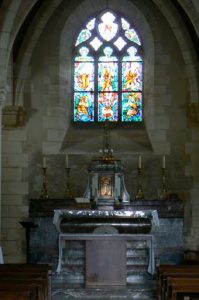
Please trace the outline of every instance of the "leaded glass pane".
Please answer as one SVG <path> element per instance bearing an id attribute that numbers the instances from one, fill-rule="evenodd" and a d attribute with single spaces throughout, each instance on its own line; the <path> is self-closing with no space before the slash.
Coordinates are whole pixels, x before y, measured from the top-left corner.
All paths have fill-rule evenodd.
<path id="1" fill-rule="evenodd" d="M 74 87 L 75 91 L 94 91 L 94 64 L 89 62 L 81 63 L 83 62 L 76 62 L 75 65 L 74 83 Z"/>
<path id="2" fill-rule="evenodd" d="M 142 61 L 142 58 L 141 57 L 136 55 L 137 51 L 138 50 L 134 47 L 132 46 L 128 48 L 127 51 L 128 55 L 123 57 L 123 59 L 121 60 L 126 61 Z"/>
<path id="3" fill-rule="evenodd" d="M 75 59 L 75 61 L 83 61 L 81 62 L 86 61 L 94 61 L 93 57 L 89 56 L 88 57 L 89 49 L 86 47 L 81 47 L 79 50 L 80 56 L 76 56 Z"/>
<path id="4" fill-rule="evenodd" d="M 98 66 L 98 91 L 117 91 L 118 89 L 118 64 L 114 62 L 110 62 L 106 63 L 99 63 Z"/>
<path id="5" fill-rule="evenodd" d="M 118 94 L 116 93 L 99 93 L 98 96 L 98 121 L 102 122 L 107 120 L 110 121 L 118 121 Z"/>
<path id="6" fill-rule="evenodd" d="M 88 29 L 85 29 L 81 30 L 81 31 L 76 41 L 75 47 L 76 46 L 84 42 L 90 38 L 92 34 L 91 33 Z"/>
<path id="7" fill-rule="evenodd" d="M 93 30 L 95 26 L 95 20 L 97 19 L 93 18 L 92 20 L 87 23 L 86 28 L 89 30 Z"/>
<path id="8" fill-rule="evenodd" d="M 130 24 L 123 18 L 121 18 L 122 27 L 124 30 L 128 30 L 130 28 Z"/>
<path id="9" fill-rule="evenodd" d="M 126 43 L 122 37 L 119 37 L 114 43 L 119 50 L 122 50 L 123 48 L 126 44 Z"/>
<path id="10" fill-rule="evenodd" d="M 142 89 L 142 63 L 136 62 L 123 62 L 122 65 L 122 90 L 125 91 L 141 91 Z"/>
<path id="11" fill-rule="evenodd" d="M 102 18 L 101 16 L 102 21 L 103 22 L 98 25 L 98 29 L 100 34 L 104 40 L 109 41 L 116 35 L 118 28 L 118 26 L 115 22 L 114 24 L 115 17 L 112 13 L 108 12 L 104 14 L 103 14 Z"/>
<path id="12" fill-rule="evenodd" d="M 139 45 L 141 45 L 140 40 L 137 34 L 134 29 L 130 29 L 125 31 L 125 36 L 131 41 Z"/>
<path id="13" fill-rule="evenodd" d="M 91 46 L 97 51 L 102 44 L 102 43 L 96 36 L 90 43 Z"/>
<path id="14" fill-rule="evenodd" d="M 131 121 L 137 122 L 141 122 L 142 120 L 142 93 L 123 93 L 122 96 L 122 121 L 125 122 L 133 122 Z"/>
<path id="15" fill-rule="evenodd" d="M 81 93 L 74 93 L 74 121 L 91 122 L 95 121 L 94 120 L 94 97 L 93 93 L 83 92 L 79 92 Z"/>
<path id="16" fill-rule="evenodd" d="M 108 62 L 112 61 L 116 61 L 118 60 L 116 56 L 112 56 L 113 50 L 111 47 L 105 47 L 103 51 L 105 55 L 100 57 L 99 56 L 99 61 L 110 61 Z"/>

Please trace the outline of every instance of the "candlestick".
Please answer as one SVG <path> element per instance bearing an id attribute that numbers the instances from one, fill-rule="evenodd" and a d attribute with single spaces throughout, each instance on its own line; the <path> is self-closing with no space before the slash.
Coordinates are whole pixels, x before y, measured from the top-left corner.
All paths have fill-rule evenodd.
<path id="1" fill-rule="evenodd" d="M 165 170 L 166 165 L 165 164 L 165 154 L 163 157 L 162 165 L 163 164 L 162 166 Z"/>
<path id="2" fill-rule="evenodd" d="M 141 166 L 140 161 L 139 159 L 138 175 L 138 177 L 137 181 L 138 179 L 137 188 L 136 199 L 139 200 L 140 200 L 144 199 L 144 195 L 142 183 L 142 168 L 139 166 Z"/>
<path id="3" fill-rule="evenodd" d="M 70 167 L 69 166 L 69 162 L 68 155 L 66 155 L 66 168 Z"/>
<path id="4" fill-rule="evenodd" d="M 47 199 L 49 198 L 48 193 L 47 177 L 46 174 L 47 169 L 46 166 L 46 160 L 43 160 L 43 168 L 42 166 L 43 174 L 43 179 L 42 190 L 40 195 L 40 199 Z"/>
<path id="5" fill-rule="evenodd" d="M 66 186 L 65 197 L 68 198 L 73 198 L 73 195 L 71 190 L 70 175 L 70 170 L 72 170 L 68 167 L 66 167 Z M 66 161 L 66 166 L 67 164 L 67 159 Z"/>
<path id="6" fill-rule="evenodd" d="M 167 181 L 166 174 L 166 170 L 164 166 L 162 169 L 162 186 L 160 194 L 160 199 L 163 200 L 167 200 L 169 196 L 168 194 Z"/>
<path id="7" fill-rule="evenodd" d="M 43 160 L 43 168 L 46 168 L 47 164 L 46 163 L 46 157 L 44 155 Z"/>
<path id="8" fill-rule="evenodd" d="M 141 155 L 139 155 L 139 161 L 138 166 L 141 170 Z"/>

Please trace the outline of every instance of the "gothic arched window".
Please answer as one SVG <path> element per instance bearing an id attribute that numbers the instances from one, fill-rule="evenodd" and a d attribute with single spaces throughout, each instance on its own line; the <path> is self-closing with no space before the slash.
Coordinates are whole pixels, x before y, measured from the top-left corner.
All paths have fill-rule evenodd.
<path id="1" fill-rule="evenodd" d="M 74 81 L 73 92 L 74 96 L 73 101 L 73 118 L 74 122 L 102 122 L 106 121 L 121 122 L 142 122 L 142 107 L 143 71 L 142 52 L 140 39 L 138 35 L 127 20 L 111 11 L 105 11 L 97 17 L 91 19 L 80 32 L 76 40 L 74 51 Z"/>

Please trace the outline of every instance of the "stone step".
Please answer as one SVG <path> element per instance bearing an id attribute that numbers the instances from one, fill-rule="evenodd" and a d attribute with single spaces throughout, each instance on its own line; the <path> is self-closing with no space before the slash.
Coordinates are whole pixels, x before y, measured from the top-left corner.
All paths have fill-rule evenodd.
<path id="1" fill-rule="evenodd" d="M 104 300 L 114 299 L 121 300 L 128 300 L 132 299 L 141 300 L 147 299 L 148 300 L 152 300 L 156 299 L 155 283 L 152 281 L 144 284 L 135 284 L 130 286 L 122 287 L 117 287 L 105 288 L 101 287 L 93 288 L 76 287 L 72 285 L 68 286 L 64 285 L 64 282 L 61 286 L 60 284 L 56 286 L 56 283 L 53 287 L 52 294 L 52 300 L 80 300 L 78 299 L 85 300 L 99 300 L 97 299 Z"/>

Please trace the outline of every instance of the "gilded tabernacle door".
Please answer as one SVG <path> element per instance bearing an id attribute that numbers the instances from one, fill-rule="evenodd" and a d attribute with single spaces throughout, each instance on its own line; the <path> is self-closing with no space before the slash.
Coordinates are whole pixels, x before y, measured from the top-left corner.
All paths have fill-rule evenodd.
<path id="1" fill-rule="evenodd" d="M 100 198 L 104 198 L 111 199 L 114 197 L 113 191 L 114 183 L 114 176 L 112 175 L 100 175 L 99 178 L 99 192 Z"/>

